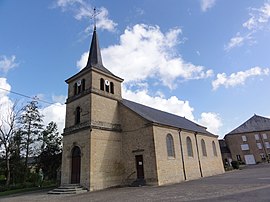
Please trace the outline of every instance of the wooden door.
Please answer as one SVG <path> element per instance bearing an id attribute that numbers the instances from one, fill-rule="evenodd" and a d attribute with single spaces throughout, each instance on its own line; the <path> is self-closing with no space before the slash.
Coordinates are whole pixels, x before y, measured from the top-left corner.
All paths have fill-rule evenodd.
<path id="1" fill-rule="evenodd" d="M 144 172 L 143 159 L 143 155 L 136 155 L 135 157 L 136 161 L 137 177 L 137 179 L 144 179 Z"/>
<path id="2" fill-rule="evenodd" d="M 80 178 L 81 162 L 81 152 L 79 147 L 75 146 L 72 150 L 72 157 L 71 178 L 71 184 L 79 184 L 80 182 Z"/>

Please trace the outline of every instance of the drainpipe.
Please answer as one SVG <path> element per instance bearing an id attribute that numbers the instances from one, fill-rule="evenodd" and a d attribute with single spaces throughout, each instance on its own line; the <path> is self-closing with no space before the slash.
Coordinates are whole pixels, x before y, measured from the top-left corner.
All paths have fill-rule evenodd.
<path id="1" fill-rule="evenodd" d="M 196 145 L 198 160 L 199 168 L 201 176 L 202 177 L 203 177 L 201 165 L 200 159 L 199 155 L 200 157 L 199 152 L 197 138 L 197 132 L 194 133 L 195 137 Z"/>
<path id="2" fill-rule="evenodd" d="M 179 135 L 180 147 L 181 152 L 181 156 L 183 168 L 184 181 L 185 180 L 187 179 L 186 176 L 185 164 L 183 150 L 182 142 L 181 137 L 181 129 L 178 130 Z"/>

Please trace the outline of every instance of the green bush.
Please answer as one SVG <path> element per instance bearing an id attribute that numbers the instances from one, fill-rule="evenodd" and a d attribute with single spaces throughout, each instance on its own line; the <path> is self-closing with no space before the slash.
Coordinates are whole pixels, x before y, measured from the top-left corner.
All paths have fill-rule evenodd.
<path id="1" fill-rule="evenodd" d="M 231 164 L 234 170 L 235 169 L 239 169 L 239 162 L 237 161 L 232 161 Z"/>
<path id="2" fill-rule="evenodd" d="M 39 184 L 39 174 L 37 173 L 29 173 L 28 179 L 26 180 L 30 183 L 28 184 L 31 184 L 30 186 L 31 188 L 31 185 L 34 186 L 40 185 Z"/>

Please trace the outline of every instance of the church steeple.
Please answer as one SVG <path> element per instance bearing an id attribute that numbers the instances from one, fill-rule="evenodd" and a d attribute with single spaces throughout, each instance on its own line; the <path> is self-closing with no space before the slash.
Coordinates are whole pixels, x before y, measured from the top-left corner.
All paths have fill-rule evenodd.
<path id="1" fill-rule="evenodd" d="M 101 52 L 100 50 L 98 38 L 96 30 L 96 26 L 95 25 L 92 37 L 92 39 L 89 54 L 87 64 L 85 68 L 96 68 L 102 71 L 111 75 L 113 75 L 109 70 L 105 68 L 102 62 Z"/>
<path id="2" fill-rule="evenodd" d="M 93 36 L 92 35 L 92 40 L 89 53 L 88 61 L 86 67 L 91 68 L 92 66 L 96 67 L 101 66 L 103 66 L 101 55 L 98 39 L 96 31 L 96 27 L 94 27 Z"/>

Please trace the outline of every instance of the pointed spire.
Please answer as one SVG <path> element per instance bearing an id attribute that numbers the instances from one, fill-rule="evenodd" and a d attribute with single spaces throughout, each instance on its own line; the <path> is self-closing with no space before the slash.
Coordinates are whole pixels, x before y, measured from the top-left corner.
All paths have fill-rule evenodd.
<path id="1" fill-rule="evenodd" d="M 109 70 L 105 68 L 102 62 L 101 52 L 100 50 L 98 38 L 96 30 L 96 26 L 94 26 L 94 29 L 91 44 L 88 59 L 87 64 L 85 68 L 93 68 L 93 67 L 98 69 L 109 74 L 113 75 Z"/>
<path id="2" fill-rule="evenodd" d="M 94 27 L 93 36 L 92 35 L 92 40 L 89 53 L 88 61 L 86 67 L 90 68 L 93 67 L 103 67 L 103 65 L 101 55 L 100 49 L 98 41 L 98 39 L 96 31 L 96 27 Z"/>

